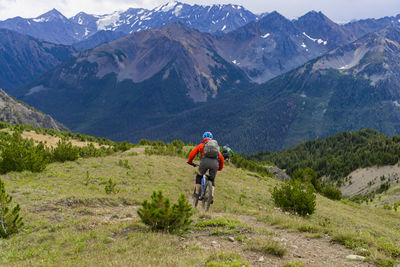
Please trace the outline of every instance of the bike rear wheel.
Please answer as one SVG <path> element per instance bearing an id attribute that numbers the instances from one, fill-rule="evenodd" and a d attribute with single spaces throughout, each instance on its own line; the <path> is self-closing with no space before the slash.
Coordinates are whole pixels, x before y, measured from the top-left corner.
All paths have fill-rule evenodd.
<path id="1" fill-rule="evenodd" d="M 212 183 L 211 181 L 207 181 L 207 183 L 205 189 L 204 195 L 202 201 L 202 207 L 204 211 L 208 211 L 210 207 L 212 200 Z"/>

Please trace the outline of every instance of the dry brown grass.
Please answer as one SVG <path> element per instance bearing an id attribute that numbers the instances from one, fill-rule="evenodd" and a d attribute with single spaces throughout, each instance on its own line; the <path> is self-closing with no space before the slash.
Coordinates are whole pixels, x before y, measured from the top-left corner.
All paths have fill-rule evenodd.
<path id="1" fill-rule="evenodd" d="M 45 143 L 46 146 L 54 148 L 61 139 L 61 138 L 53 136 L 48 135 L 38 134 L 32 131 L 25 131 L 21 134 L 23 138 L 32 139 L 37 143 L 41 142 Z M 72 139 L 68 141 L 72 143 L 73 146 L 83 147 L 86 146 L 91 143 L 96 147 L 94 148 L 100 148 L 101 146 L 97 143 L 89 142 L 85 142 Z"/>

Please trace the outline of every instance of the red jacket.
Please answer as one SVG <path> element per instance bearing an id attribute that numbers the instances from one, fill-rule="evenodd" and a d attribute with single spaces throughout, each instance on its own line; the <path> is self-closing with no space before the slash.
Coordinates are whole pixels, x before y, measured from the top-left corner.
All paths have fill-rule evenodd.
<path id="1" fill-rule="evenodd" d="M 204 152 L 204 148 L 205 142 L 212 139 L 207 138 L 203 140 L 201 144 L 200 144 L 195 148 L 191 151 L 188 159 L 188 163 L 192 164 L 193 162 L 193 160 L 199 152 L 201 153 L 201 157 L 203 157 Z M 219 158 L 219 166 L 218 171 L 221 171 L 223 168 L 224 158 L 220 152 L 218 156 Z"/>

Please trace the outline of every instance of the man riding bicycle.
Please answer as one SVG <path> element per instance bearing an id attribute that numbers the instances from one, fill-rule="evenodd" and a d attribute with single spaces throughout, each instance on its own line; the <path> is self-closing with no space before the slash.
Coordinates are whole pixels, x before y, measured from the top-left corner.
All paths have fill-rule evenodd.
<path id="1" fill-rule="evenodd" d="M 223 156 L 225 161 L 229 162 L 230 164 L 231 156 L 232 158 L 234 154 L 232 150 L 229 146 L 228 144 L 224 146 L 223 145 L 222 154 Z"/>
<path id="2" fill-rule="evenodd" d="M 204 174 L 209 170 L 210 179 L 212 183 L 212 197 L 214 198 L 215 179 L 217 171 L 221 171 L 223 168 L 224 159 L 222 155 L 219 151 L 219 147 L 217 141 L 213 140 L 213 136 L 211 132 L 205 132 L 202 137 L 203 137 L 202 143 L 192 150 L 189 156 L 187 164 L 193 165 L 193 160 L 199 152 L 201 155 L 201 159 L 198 171 L 197 171 L 195 183 L 195 191 L 193 195 L 194 198 L 199 198 L 201 184 L 201 180 Z"/>

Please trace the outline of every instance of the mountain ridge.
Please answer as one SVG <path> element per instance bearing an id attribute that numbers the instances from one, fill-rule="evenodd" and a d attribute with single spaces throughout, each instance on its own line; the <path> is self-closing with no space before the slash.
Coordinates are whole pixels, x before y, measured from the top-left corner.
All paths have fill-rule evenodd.
<path id="1" fill-rule="evenodd" d="M 8 95 L 0 88 L 0 121 L 9 123 L 14 124 L 27 124 L 31 125 L 36 128 L 47 128 L 56 130 L 61 131 L 68 130 L 68 128 L 61 124 L 57 122 L 50 116 L 34 109 L 26 104 L 13 98 Z"/>
<path id="2" fill-rule="evenodd" d="M 39 40 L 29 36 L 23 35 L 19 33 L 5 29 L 0 29 L 0 86 L 10 93 L 11 92 L 21 85 L 30 81 L 59 64 L 73 57 L 76 52 L 72 47 L 54 44 Z"/>
<path id="3" fill-rule="evenodd" d="M 252 13 L 241 6 L 228 4 L 224 5 L 215 5 L 207 6 L 193 5 L 177 2 L 172 2 L 157 7 L 151 10 L 140 8 L 130 8 L 124 11 L 116 11 L 112 13 L 103 15 L 93 15 L 81 12 L 68 19 L 55 9 L 49 11 L 35 18 L 25 19 L 20 17 L 12 18 L 0 22 L 0 28 L 7 28 L 51 42 L 69 45 L 82 41 L 101 30 L 110 31 L 118 31 L 127 34 L 160 27 L 172 22 L 180 22 L 186 25 L 204 32 L 227 32 L 258 18 Z"/>

